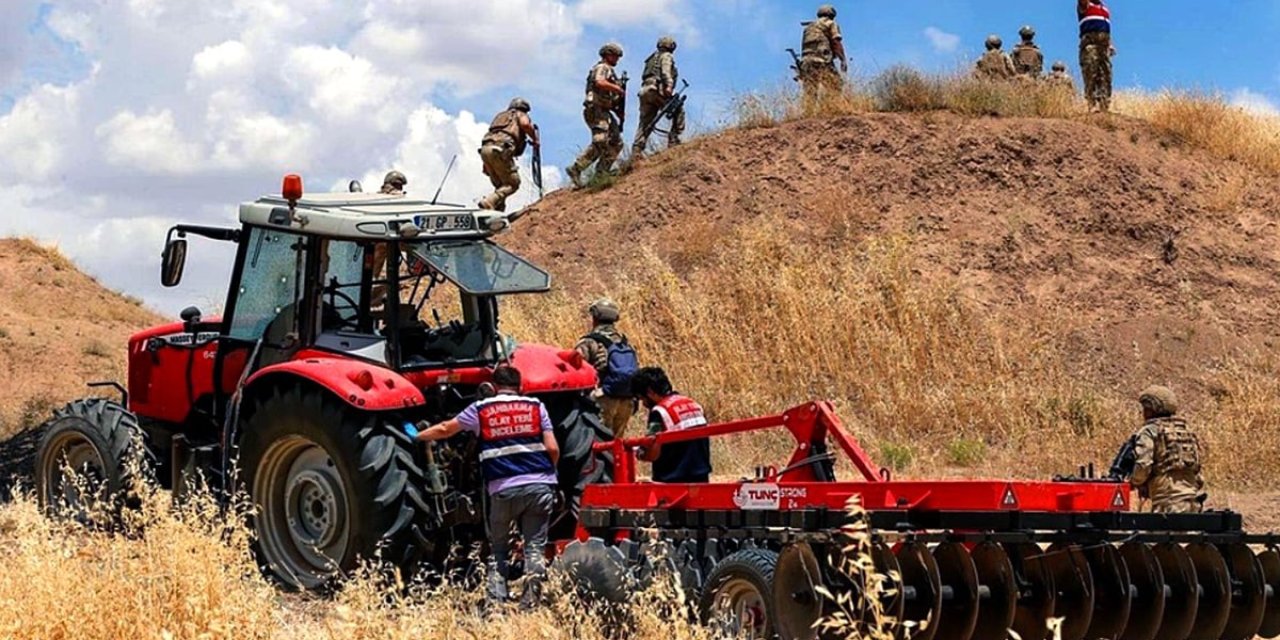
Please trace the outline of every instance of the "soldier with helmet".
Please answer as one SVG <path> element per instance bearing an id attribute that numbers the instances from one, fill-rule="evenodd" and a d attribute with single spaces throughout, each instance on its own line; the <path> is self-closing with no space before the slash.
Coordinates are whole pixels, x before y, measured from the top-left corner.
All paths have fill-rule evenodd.
<path id="1" fill-rule="evenodd" d="M 494 192 L 480 200 L 479 204 L 481 208 L 505 212 L 506 199 L 518 191 L 521 181 L 515 159 L 522 155 L 527 145 L 531 144 L 536 150 L 540 145 L 538 132 L 528 114 L 531 108 L 527 100 L 517 97 L 512 100 L 507 109 L 496 115 L 492 122 L 479 150 L 485 173 L 495 188 Z"/>
<path id="2" fill-rule="evenodd" d="M 1074 81 L 1067 71 L 1066 63 L 1062 61 L 1057 61 L 1053 64 L 1051 73 L 1046 77 L 1051 86 L 1058 87 L 1069 90 L 1073 95 L 1075 91 Z"/>
<path id="3" fill-rule="evenodd" d="M 843 82 L 834 65 L 836 59 L 840 60 L 840 73 L 848 73 L 848 64 L 840 28 L 835 19 L 837 12 L 833 5 L 825 4 L 818 7 L 816 20 L 803 23 L 802 47 L 797 70 L 807 98 L 814 98 L 826 90 L 840 91 Z"/>
<path id="4" fill-rule="evenodd" d="M 631 386 L 631 378 L 639 368 L 635 352 L 624 335 L 617 329 L 616 324 L 620 319 L 620 307 L 614 302 L 606 297 L 592 303 L 587 310 L 591 324 L 589 332 L 582 337 L 575 346 L 575 350 L 596 369 L 599 383 L 593 395 L 601 410 L 603 420 L 617 438 L 624 437 L 628 423 L 638 407 Z"/>
<path id="5" fill-rule="evenodd" d="M 407 178 L 401 171 L 394 170 L 387 173 L 384 178 L 384 182 L 380 190 L 380 194 L 393 195 L 404 195 L 404 190 L 407 185 Z"/>
<path id="6" fill-rule="evenodd" d="M 999 80 L 1006 80 L 1014 78 L 1016 74 L 1014 65 L 1008 54 L 1002 50 L 1003 42 L 999 36 L 992 34 L 986 38 L 986 52 L 976 63 L 975 73 L 980 79 Z"/>
<path id="7" fill-rule="evenodd" d="M 625 90 L 615 72 L 615 68 L 623 54 L 622 46 L 614 43 L 608 43 L 599 49 L 600 60 L 589 71 L 586 81 L 586 93 L 584 103 L 584 119 L 592 134 L 591 144 L 566 171 L 575 185 L 581 186 L 581 174 L 594 163 L 598 172 L 612 172 L 614 164 L 623 149 L 622 126 L 618 116 L 625 106 Z"/>
<path id="8" fill-rule="evenodd" d="M 659 116 L 662 109 L 674 94 L 679 76 L 674 57 L 677 46 L 675 39 L 669 36 L 663 36 L 657 41 L 656 50 L 645 62 L 639 99 L 640 119 L 632 150 L 634 158 L 642 156 L 648 143 L 648 136 L 644 134 L 649 127 Z M 668 146 L 677 146 L 680 142 L 680 137 L 685 128 L 685 113 L 682 105 L 680 109 L 674 116 L 668 136 Z"/>
<path id="9" fill-rule="evenodd" d="M 1201 470 L 1202 456 L 1200 442 L 1196 434 L 1183 419 L 1177 417 L 1177 401 L 1173 391 L 1163 386 L 1151 386 L 1139 395 L 1144 424 L 1135 437 L 1135 462 L 1130 484 L 1151 502 L 1153 512 L 1161 513 L 1197 513 L 1202 511 L 1206 497 Z"/>
<path id="10" fill-rule="evenodd" d="M 1019 32 L 1021 42 L 1013 48 L 1011 57 L 1018 76 L 1030 79 L 1039 79 L 1043 73 L 1044 65 L 1044 56 L 1037 44 L 1033 43 L 1036 33 L 1031 25 L 1024 25 Z"/>

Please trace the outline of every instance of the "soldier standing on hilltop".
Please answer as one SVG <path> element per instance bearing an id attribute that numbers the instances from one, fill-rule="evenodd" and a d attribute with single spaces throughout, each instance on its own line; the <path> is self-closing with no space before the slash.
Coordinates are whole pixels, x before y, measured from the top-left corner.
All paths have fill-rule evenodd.
<path id="1" fill-rule="evenodd" d="M 536 149 L 541 145 L 537 131 L 528 114 L 531 108 L 527 100 L 517 97 L 512 100 L 507 109 L 496 115 L 483 139 L 479 153 L 482 159 L 484 172 L 490 179 L 495 191 L 478 202 L 481 208 L 505 212 L 505 200 L 519 190 L 521 181 L 515 159 L 523 154 L 527 144 L 531 144 Z"/>
<path id="2" fill-rule="evenodd" d="M 1039 79 L 1043 73 L 1044 63 L 1044 56 L 1039 47 L 1034 43 L 1035 29 L 1029 25 L 1025 25 L 1018 31 L 1022 41 L 1013 48 L 1011 57 L 1017 74 L 1028 79 Z"/>
<path id="3" fill-rule="evenodd" d="M 674 94 L 679 76 L 674 57 L 674 52 L 677 47 L 676 41 L 671 36 L 663 36 L 657 42 L 656 51 L 646 60 L 642 78 L 642 86 L 639 94 L 640 120 L 632 149 L 633 158 L 638 158 L 643 154 L 648 142 L 647 132 L 656 119 L 660 117 L 660 112 Z M 680 137 L 685 127 L 685 112 L 682 105 L 673 118 L 668 137 L 668 146 L 677 146 L 680 142 Z"/>
<path id="4" fill-rule="evenodd" d="M 1200 513 L 1207 495 L 1203 491 L 1204 483 L 1201 473 L 1201 450 L 1198 437 L 1182 419 L 1177 417 L 1176 395 L 1166 387 L 1152 386 L 1142 392 L 1139 399 L 1142 408 L 1144 424 L 1135 436 L 1134 447 L 1135 463 L 1129 483 L 1151 502 L 1153 511 L 1159 513 Z"/>
<path id="5" fill-rule="evenodd" d="M 1050 85 L 1056 87 L 1060 87 L 1069 90 L 1073 95 L 1075 91 L 1074 82 L 1071 76 L 1067 72 L 1066 63 L 1062 61 L 1056 61 L 1052 67 L 1052 71 L 1046 78 Z"/>
<path id="6" fill-rule="evenodd" d="M 1111 17 L 1109 9 L 1104 5 L 1102 0 L 1077 0 L 1080 38 L 1080 64 L 1084 85 L 1085 97 L 1090 109 L 1105 112 L 1109 111 L 1112 92 L 1112 58 L 1115 54 L 1111 36 Z"/>
<path id="7" fill-rule="evenodd" d="M 600 59 L 589 72 L 586 82 L 586 93 L 584 103 L 584 119 L 592 134 L 591 144 L 566 171 L 575 186 L 581 186 L 580 179 L 582 172 L 595 163 L 597 172 L 612 172 L 614 164 L 623 148 L 621 115 L 625 108 L 625 80 L 620 80 L 614 70 L 623 54 L 622 46 L 609 42 L 599 50 Z"/>
<path id="8" fill-rule="evenodd" d="M 837 13 L 834 5 L 826 4 L 818 7 L 816 20 L 803 23 L 802 50 L 798 62 L 797 70 L 806 98 L 813 98 L 828 90 L 839 92 L 843 84 L 842 78 L 836 71 L 834 64 L 837 58 L 840 62 L 840 73 L 848 73 L 848 64 L 840 28 L 835 19 Z"/>
<path id="9" fill-rule="evenodd" d="M 384 178 L 384 182 L 380 190 L 380 194 L 391 195 L 404 195 L 404 189 L 407 185 L 407 178 L 402 172 L 394 170 L 387 173 Z"/>
<path id="10" fill-rule="evenodd" d="M 1002 49 L 1003 43 L 1000 37 L 994 34 L 987 37 L 985 44 L 987 51 L 976 63 L 975 73 L 980 79 L 1001 80 L 1012 79 L 1016 74 L 1014 65 L 1010 57 Z"/>

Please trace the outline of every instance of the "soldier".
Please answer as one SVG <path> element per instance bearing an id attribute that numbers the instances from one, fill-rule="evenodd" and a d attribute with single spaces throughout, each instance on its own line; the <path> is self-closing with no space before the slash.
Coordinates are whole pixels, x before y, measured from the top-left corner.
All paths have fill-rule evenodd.
<path id="1" fill-rule="evenodd" d="M 649 56 L 645 63 L 641 89 L 639 93 L 640 121 L 632 148 L 633 156 L 638 158 L 643 154 L 648 142 L 648 136 L 643 134 L 659 116 L 660 111 L 674 94 L 679 75 L 673 54 L 677 47 L 676 41 L 671 36 L 663 36 L 657 42 L 657 50 Z M 682 106 L 674 116 L 668 136 L 669 147 L 678 145 L 685 126 L 685 114 Z"/>
<path id="2" fill-rule="evenodd" d="M 591 321 L 591 330 L 580 339 L 574 348 L 597 370 L 599 385 L 592 395 L 600 407 L 603 420 L 617 438 L 623 438 L 628 424 L 637 407 L 631 388 L 631 376 L 639 369 L 635 352 L 624 335 L 617 330 L 616 325 L 620 318 L 620 310 L 616 303 L 608 299 L 600 299 L 590 305 L 587 311 Z"/>
<path id="3" fill-rule="evenodd" d="M 1047 77 L 1047 81 L 1053 86 L 1068 89 L 1074 94 L 1074 83 L 1072 77 L 1067 73 L 1065 61 L 1056 61 L 1052 67 L 1052 72 Z"/>
<path id="4" fill-rule="evenodd" d="M 977 62 L 975 72 L 976 76 L 982 79 L 999 80 L 1005 80 L 1015 78 L 1016 72 L 1012 60 L 1002 49 L 1002 39 L 994 34 L 987 37 L 985 44 L 987 51 Z"/>
<path id="5" fill-rule="evenodd" d="M 695 401 L 676 392 L 663 368 L 647 367 L 638 370 L 632 378 L 632 391 L 650 411 L 648 419 L 648 435 L 652 436 L 665 432 L 673 432 L 707 426 L 703 408 Z M 654 444 L 643 449 L 639 458 L 653 463 L 652 479 L 656 482 L 669 483 L 707 483 L 712 470 L 709 438 L 704 438 L 662 445 Z"/>
<path id="6" fill-rule="evenodd" d="M 1111 18 L 1109 10 L 1101 0 L 1078 0 L 1078 11 L 1080 39 L 1080 64 L 1083 80 L 1085 97 L 1090 109 L 1105 112 L 1109 111 L 1112 89 L 1112 57 L 1115 53 L 1111 36 Z"/>
<path id="7" fill-rule="evenodd" d="M 1011 56 L 1017 75 L 1031 79 L 1039 79 L 1043 73 L 1044 57 L 1039 47 L 1033 41 L 1036 34 L 1034 28 L 1029 25 L 1025 25 L 1018 31 L 1022 41 L 1013 48 Z"/>
<path id="8" fill-rule="evenodd" d="M 560 452 L 547 409 L 539 399 L 520 395 L 522 376 L 514 367 L 502 365 L 495 368 L 491 378 L 497 394 L 477 400 L 452 419 L 430 426 L 423 424 L 416 440 L 425 443 L 449 438 L 464 430 L 477 436 L 480 468 L 488 496 L 487 530 L 492 551 L 488 587 L 488 603 L 497 604 L 507 600 L 512 526 L 517 528 L 524 542 L 524 575 L 528 577 L 521 603 L 528 605 L 536 601 L 541 580 L 545 574 L 544 553 L 558 485 L 556 470 Z"/>
<path id="9" fill-rule="evenodd" d="M 617 116 L 625 106 L 625 91 L 614 70 L 623 54 L 622 46 L 610 42 L 598 50 L 601 60 L 592 67 L 586 79 L 586 95 L 584 103 L 584 119 L 592 134 L 592 143 L 567 170 L 568 175 L 575 185 L 581 186 L 580 175 L 595 162 L 597 172 L 612 172 L 613 165 L 623 148 L 622 125 Z"/>
<path id="10" fill-rule="evenodd" d="M 490 179 L 495 191 L 478 202 L 481 208 L 505 212 L 505 200 L 519 190 L 521 182 L 515 159 L 523 154 L 527 143 L 537 149 L 541 146 L 538 133 L 528 114 L 531 108 L 525 99 L 517 97 L 512 100 L 507 109 L 496 115 L 483 139 L 479 153 L 482 159 L 484 172 Z"/>
<path id="11" fill-rule="evenodd" d="M 404 189 L 407 185 L 407 179 L 405 175 L 398 171 L 394 170 L 387 173 L 380 191 L 381 194 L 394 195 L 405 195 Z"/>
<path id="12" fill-rule="evenodd" d="M 1139 398 L 1145 423 L 1135 436 L 1135 466 L 1129 483 L 1151 502 L 1153 511 L 1159 513 L 1197 513 L 1203 510 L 1203 504 L 1207 496 L 1203 491 L 1204 483 L 1201 473 L 1201 456 L 1199 438 L 1182 419 L 1176 417 L 1176 397 L 1170 389 L 1160 386 L 1152 386 L 1142 392 Z"/>
<path id="13" fill-rule="evenodd" d="M 803 23 L 802 48 L 797 70 L 807 98 L 816 97 L 826 90 L 839 91 L 843 83 L 840 75 L 835 72 L 834 61 L 839 59 L 841 73 L 848 73 L 848 64 L 840 28 L 835 19 L 837 12 L 833 5 L 827 4 L 818 7 L 816 20 Z"/>

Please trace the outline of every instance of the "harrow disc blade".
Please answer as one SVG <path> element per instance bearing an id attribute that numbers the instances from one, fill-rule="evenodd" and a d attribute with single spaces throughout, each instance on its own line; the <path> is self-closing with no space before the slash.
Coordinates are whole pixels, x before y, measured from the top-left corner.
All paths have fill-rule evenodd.
<path id="1" fill-rule="evenodd" d="M 1042 550 L 1038 545 L 1027 543 L 1011 544 L 1007 547 L 1018 581 L 1020 593 L 1012 630 L 1023 640 L 1044 640 L 1048 633 L 1048 621 L 1054 615 L 1055 601 L 1055 586 Z"/>
<path id="2" fill-rule="evenodd" d="M 911 541 L 901 543 L 896 555 L 901 568 L 905 599 L 903 623 L 910 626 L 907 633 L 910 640 L 933 640 L 938 628 L 942 605 L 941 585 L 938 567 L 925 545 Z"/>
<path id="3" fill-rule="evenodd" d="M 1166 586 L 1164 616 L 1156 636 L 1156 640 L 1186 640 L 1190 634 L 1198 613 L 1199 601 L 1196 571 L 1188 554 L 1181 546 L 1171 543 L 1164 543 L 1154 546 L 1153 550 Z"/>
<path id="4" fill-rule="evenodd" d="M 905 608 L 905 600 L 902 579 L 902 569 L 896 557 L 888 545 L 879 542 L 873 544 L 871 551 L 872 561 L 877 575 L 883 582 L 881 592 L 881 609 L 883 617 L 888 619 L 887 626 L 892 627 L 900 624 L 903 619 Z"/>
<path id="5" fill-rule="evenodd" d="M 1219 640 L 1226 627 L 1231 609 L 1231 588 L 1229 571 L 1225 560 L 1220 552 L 1213 546 L 1206 543 L 1187 544 L 1186 550 L 1194 565 L 1200 593 L 1199 606 L 1189 640 Z"/>
<path id="6" fill-rule="evenodd" d="M 808 543 L 800 542 L 786 546 L 779 555 L 774 573 L 773 592 L 777 614 L 775 626 L 779 636 L 786 639 L 809 640 L 819 637 L 814 625 L 821 617 L 823 612 L 823 597 L 817 589 L 825 586 L 817 557 Z"/>
<path id="7" fill-rule="evenodd" d="M 987 597 L 981 601 L 972 637 L 981 640 L 1008 637 L 1008 632 L 1013 626 L 1019 593 L 1013 565 L 1005 548 L 998 544 L 986 541 L 976 546 L 971 553 L 978 578 L 979 585 L 987 590 Z"/>
<path id="8" fill-rule="evenodd" d="M 1265 581 L 1261 565 L 1247 545 L 1238 543 L 1221 546 L 1220 550 L 1226 560 L 1230 574 L 1230 610 L 1226 626 L 1221 635 L 1223 640 L 1248 640 L 1258 634 L 1261 626 L 1266 606 Z"/>
<path id="9" fill-rule="evenodd" d="M 1061 636 L 1063 640 L 1083 640 L 1091 623 L 1095 604 L 1094 583 L 1090 568 L 1080 545 L 1056 543 L 1048 548 L 1046 560 L 1056 588 L 1054 616 L 1063 619 Z"/>
<path id="10" fill-rule="evenodd" d="M 1258 635 L 1268 639 L 1280 636 L 1280 552 L 1274 549 L 1269 549 L 1258 554 L 1257 558 L 1262 569 L 1267 591 L 1265 609 Z"/>
<path id="11" fill-rule="evenodd" d="M 942 607 L 938 621 L 935 640 L 971 640 L 977 620 L 979 608 L 978 574 L 970 553 L 963 544 L 956 542 L 945 542 L 937 545 L 933 550 L 933 556 L 938 569 L 943 595 Z"/>
<path id="12" fill-rule="evenodd" d="M 1085 637 L 1090 638 L 1118 638 L 1125 628 L 1130 614 L 1132 602 L 1130 590 L 1131 579 L 1125 562 L 1118 549 L 1110 544 L 1099 544 L 1084 549 L 1084 555 L 1093 578 L 1095 591 L 1093 615 Z"/>
<path id="13" fill-rule="evenodd" d="M 1130 604 L 1129 614 L 1122 633 L 1118 636 L 1120 640 L 1154 640 L 1161 625 L 1165 611 L 1165 580 L 1155 553 L 1150 546 L 1142 543 L 1130 542 L 1120 547 L 1119 553 L 1127 570 L 1128 580 L 1126 599 Z M 1100 591 L 1099 598 L 1103 597 Z"/>

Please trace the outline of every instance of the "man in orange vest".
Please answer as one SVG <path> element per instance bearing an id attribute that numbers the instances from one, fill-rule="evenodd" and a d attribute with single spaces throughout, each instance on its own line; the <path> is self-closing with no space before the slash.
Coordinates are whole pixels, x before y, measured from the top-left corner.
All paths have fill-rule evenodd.
<path id="1" fill-rule="evenodd" d="M 705 427 L 708 423 L 702 408 L 697 402 L 674 391 L 666 373 L 659 367 L 646 367 L 638 370 L 632 377 L 632 391 L 650 410 L 648 421 L 648 435 Z M 640 458 L 653 463 L 652 477 L 655 482 L 670 483 L 707 483 L 712 470 L 709 438 L 704 438 L 661 445 L 655 444 L 642 450 Z"/>

